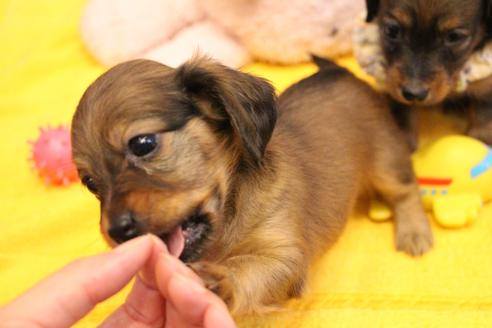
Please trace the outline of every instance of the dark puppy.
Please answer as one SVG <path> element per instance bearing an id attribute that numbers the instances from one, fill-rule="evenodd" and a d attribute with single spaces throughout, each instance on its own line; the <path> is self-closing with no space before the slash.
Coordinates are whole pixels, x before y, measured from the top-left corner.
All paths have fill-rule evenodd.
<path id="1" fill-rule="evenodd" d="M 256 312 L 301 294 L 308 265 L 339 237 L 359 192 L 372 185 L 392 206 L 395 214 L 397 249 L 419 256 L 431 247 L 432 239 L 430 228 L 421 204 L 407 149 L 383 99 L 346 71 L 330 63 L 318 73 L 288 89 L 279 99 L 280 107 L 276 128 L 277 104 L 272 86 L 263 80 L 228 68 L 206 59 L 194 59 L 175 70 L 152 61 L 139 60 L 124 63 L 108 71 L 90 86 L 80 101 L 72 126 L 73 155 L 82 180 L 101 202 L 101 230 L 111 245 L 147 233 L 154 233 L 163 239 L 172 253 L 190 265 L 213 291 L 222 297 L 234 313 Z"/>
<path id="2" fill-rule="evenodd" d="M 492 77 L 470 83 L 465 93 L 457 93 L 455 90 L 460 71 L 471 54 L 490 40 L 492 28 L 492 0 L 366 0 L 368 9 L 367 21 L 376 20 L 380 28 L 381 44 L 387 64 L 386 73 L 386 90 L 400 105 L 394 106 L 402 127 L 412 131 L 412 118 L 407 116 L 410 112 L 401 107 L 429 106 L 438 105 L 450 108 L 465 110 L 469 113 L 470 121 L 467 133 L 492 145 Z"/>

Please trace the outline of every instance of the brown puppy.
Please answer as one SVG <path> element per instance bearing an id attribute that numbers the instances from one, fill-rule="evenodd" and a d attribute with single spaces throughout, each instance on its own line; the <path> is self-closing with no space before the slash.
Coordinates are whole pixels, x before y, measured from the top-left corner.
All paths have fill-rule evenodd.
<path id="1" fill-rule="evenodd" d="M 467 133 L 492 145 L 492 77 L 470 83 L 465 93 L 455 92 L 458 76 L 466 61 L 474 51 L 481 48 L 492 37 L 492 0 L 366 0 L 368 10 L 367 21 L 377 21 L 381 34 L 381 44 L 387 64 L 386 72 L 387 92 L 399 103 L 394 106 L 395 112 L 401 125 L 410 132 L 415 131 L 410 111 L 402 107 L 429 106 L 437 105 L 469 112 L 470 121 Z"/>
<path id="2" fill-rule="evenodd" d="M 83 181 L 101 202 L 101 228 L 110 243 L 121 242 L 144 233 L 154 233 L 166 241 L 171 252 L 189 264 L 203 279 L 208 286 L 222 297 L 234 313 L 258 312 L 301 293 L 309 263 L 339 237 L 359 192 L 371 185 L 392 205 L 395 215 L 397 249 L 419 256 L 431 247 L 432 239 L 430 228 L 421 204 L 407 149 L 383 99 L 345 70 L 325 61 L 320 72 L 288 89 L 281 97 L 277 124 L 274 130 L 277 113 L 276 99 L 272 86 L 264 80 L 227 68 L 207 59 L 195 59 L 174 70 L 152 61 L 138 60 L 118 65 L 96 80 L 82 97 L 72 124 L 73 156 Z"/>

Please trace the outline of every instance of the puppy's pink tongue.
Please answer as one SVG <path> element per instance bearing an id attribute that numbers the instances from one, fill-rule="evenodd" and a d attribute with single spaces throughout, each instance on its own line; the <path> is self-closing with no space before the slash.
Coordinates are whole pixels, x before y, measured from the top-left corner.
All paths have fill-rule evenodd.
<path id="1" fill-rule="evenodd" d="M 180 256 L 184 248 L 185 239 L 183 233 L 181 226 L 179 226 L 173 230 L 169 236 L 167 240 L 167 246 L 169 251 L 171 255 L 175 256 L 177 259 Z"/>

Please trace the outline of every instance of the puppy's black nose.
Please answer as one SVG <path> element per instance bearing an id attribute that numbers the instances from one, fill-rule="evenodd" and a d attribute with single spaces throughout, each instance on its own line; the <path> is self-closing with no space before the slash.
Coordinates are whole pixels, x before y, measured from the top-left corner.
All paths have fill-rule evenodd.
<path id="1" fill-rule="evenodd" d="M 112 220 L 111 226 L 108 232 L 109 236 L 117 243 L 122 243 L 126 241 L 136 237 L 140 235 L 138 227 L 137 222 L 131 213 L 127 212 L 120 215 Z"/>
<path id="2" fill-rule="evenodd" d="M 429 90 L 423 87 L 409 86 L 404 86 L 406 87 L 402 87 L 401 91 L 404 98 L 409 101 L 422 101 L 426 99 L 429 93 Z"/>

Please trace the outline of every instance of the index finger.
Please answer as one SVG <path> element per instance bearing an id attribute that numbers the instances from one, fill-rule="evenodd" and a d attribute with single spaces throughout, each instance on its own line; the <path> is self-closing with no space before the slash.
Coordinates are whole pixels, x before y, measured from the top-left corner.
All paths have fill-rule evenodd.
<path id="1" fill-rule="evenodd" d="M 36 324 L 45 327 L 67 327 L 78 321 L 98 303 L 114 294 L 123 288 L 144 265 L 152 255 L 155 244 L 151 236 L 143 236 L 130 241 L 107 253 L 75 261 L 38 284 L 21 296 L 0 310 L 0 318 L 4 323 L 9 320 L 13 320 Z"/>

